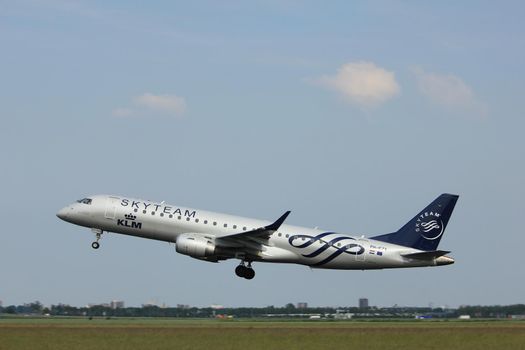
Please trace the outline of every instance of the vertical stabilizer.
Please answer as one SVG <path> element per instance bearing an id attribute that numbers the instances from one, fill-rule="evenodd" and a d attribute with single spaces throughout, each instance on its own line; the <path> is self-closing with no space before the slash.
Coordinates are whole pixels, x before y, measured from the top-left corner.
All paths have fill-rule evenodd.
<path id="1" fill-rule="evenodd" d="M 459 196 L 451 194 L 442 194 L 400 229 L 396 232 L 370 238 L 377 240 L 413 248 L 426 251 L 431 251 L 436 250 L 443 235 Z"/>

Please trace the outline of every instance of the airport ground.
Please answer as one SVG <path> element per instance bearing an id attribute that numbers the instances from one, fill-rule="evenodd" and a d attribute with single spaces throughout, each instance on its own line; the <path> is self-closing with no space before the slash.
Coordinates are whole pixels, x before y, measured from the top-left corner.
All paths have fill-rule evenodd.
<path id="1" fill-rule="evenodd" d="M 17 318 L 0 318 L 0 350 L 37 349 L 109 349 L 113 350 L 130 349 L 273 349 L 401 349 L 405 350 L 416 349 L 525 349 L 525 321 L 433 321 L 429 320 L 411 321 L 303 321 L 212 320 L 136 319 L 129 318 L 125 319 L 45 318 L 39 319 Z"/>

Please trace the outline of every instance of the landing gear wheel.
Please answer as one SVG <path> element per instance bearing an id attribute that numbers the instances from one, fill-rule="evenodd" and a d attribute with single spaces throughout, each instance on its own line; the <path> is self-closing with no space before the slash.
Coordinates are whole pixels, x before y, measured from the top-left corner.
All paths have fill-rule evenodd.
<path id="1" fill-rule="evenodd" d="M 245 271 L 244 278 L 248 280 L 250 280 L 254 278 L 255 277 L 255 273 L 254 269 L 250 268 L 244 268 L 246 269 Z"/>
<path id="2" fill-rule="evenodd" d="M 98 242 L 100 240 L 103 233 L 104 232 L 100 229 L 95 228 L 91 228 L 91 231 L 95 234 L 96 238 L 96 242 L 95 240 L 91 245 L 93 249 L 97 249 L 101 246 L 100 245 Z"/>
<path id="3" fill-rule="evenodd" d="M 247 269 L 248 268 L 243 265 L 240 265 L 235 268 L 235 274 L 239 277 L 245 277 L 245 272 Z"/>
<path id="4" fill-rule="evenodd" d="M 240 265 L 238 265 L 235 269 L 235 274 L 239 277 L 244 278 L 250 280 L 254 278 L 255 274 L 255 272 L 251 266 L 251 264 L 249 261 L 246 266 L 244 261 L 242 261 Z"/>

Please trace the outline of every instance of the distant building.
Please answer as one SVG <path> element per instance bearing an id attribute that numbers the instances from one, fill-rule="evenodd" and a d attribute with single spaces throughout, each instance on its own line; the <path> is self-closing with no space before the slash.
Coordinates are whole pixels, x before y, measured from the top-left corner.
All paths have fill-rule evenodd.
<path id="1" fill-rule="evenodd" d="M 156 300 L 151 300 L 144 304 L 142 304 L 142 308 L 155 307 L 162 308 L 166 308 L 169 306 L 165 303 L 160 303 Z"/>
<path id="2" fill-rule="evenodd" d="M 175 306 L 179 309 L 189 309 L 191 308 L 190 305 L 186 304 L 178 304 Z"/>
<path id="3" fill-rule="evenodd" d="M 359 301 L 359 307 L 360 309 L 364 309 L 369 307 L 369 300 L 366 298 L 360 298 Z"/>
<path id="4" fill-rule="evenodd" d="M 525 315 L 513 315 L 509 316 L 510 319 L 517 320 L 525 320 Z"/>
<path id="5" fill-rule="evenodd" d="M 117 309 L 126 307 L 125 306 L 124 301 L 120 301 L 114 300 L 110 302 L 110 307 L 113 309 Z"/>
<path id="6" fill-rule="evenodd" d="M 298 302 L 297 305 L 297 309 L 304 309 L 308 308 L 308 303 L 306 302 Z"/>
<path id="7" fill-rule="evenodd" d="M 338 309 L 337 311 L 336 309 L 336 314 L 333 315 L 334 319 L 342 320 L 346 319 L 350 319 L 352 318 L 354 314 L 352 313 L 347 312 L 346 310 Z"/>
<path id="8" fill-rule="evenodd" d="M 110 306 L 110 304 L 108 303 L 90 303 L 86 306 L 89 308 L 98 307 L 104 307 L 109 308 Z"/>

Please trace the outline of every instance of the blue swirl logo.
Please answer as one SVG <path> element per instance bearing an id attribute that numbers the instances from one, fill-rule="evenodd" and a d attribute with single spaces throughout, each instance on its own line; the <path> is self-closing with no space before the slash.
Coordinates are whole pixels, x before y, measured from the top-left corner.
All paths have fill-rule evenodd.
<path id="1" fill-rule="evenodd" d="M 320 247 L 308 254 L 302 254 L 303 257 L 309 258 L 313 258 L 328 250 L 331 254 L 324 259 L 309 266 L 321 266 L 333 260 L 337 257 L 344 253 L 352 255 L 360 255 L 365 252 L 365 248 L 359 244 L 351 243 L 342 244 L 342 241 L 346 240 L 354 242 L 355 238 L 344 236 L 338 236 L 328 241 L 321 239 L 327 236 L 335 234 L 335 232 L 325 232 L 316 236 L 302 235 L 294 235 L 289 238 L 288 242 L 292 247 L 302 249 L 308 248 L 316 243 L 320 243 Z"/>

